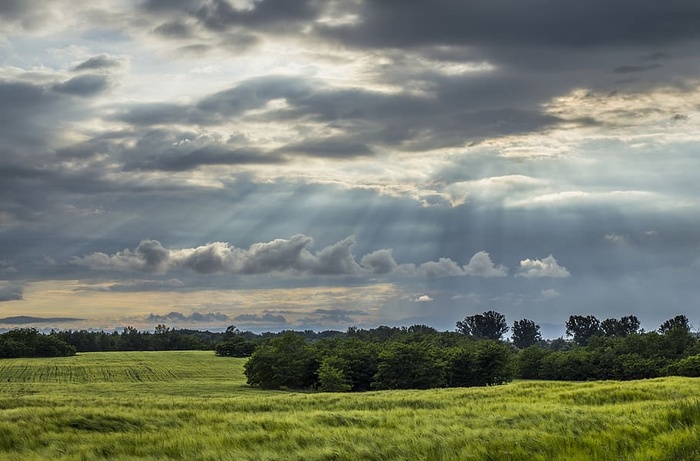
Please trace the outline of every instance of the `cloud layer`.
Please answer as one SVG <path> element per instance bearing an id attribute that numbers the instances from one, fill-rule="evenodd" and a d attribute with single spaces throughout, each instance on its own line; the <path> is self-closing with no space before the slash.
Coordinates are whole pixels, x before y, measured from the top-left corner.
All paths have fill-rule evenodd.
<path id="1" fill-rule="evenodd" d="M 418 322 L 449 328 L 466 314 L 497 308 L 509 316 L 563 323 L 569 314 L 636 315 L 655 329 L 668 307 L 690 315 L 697 292 L 700 215 L 697 148 L 700 141 L 700 5 L 690 0 L 515 2 L 471 1 L 157 0 L 85 2 L 25 0 L 0 2 L 0 300 L 7 316 L 14 316 L 86 318 L 81 325 L 118 326 L 131 319 L 194 322 L 191 312 L 222 314 L 199 325 L 235 320 L 262 328 L 320 328 Z"/>
<path id="2" fill-rule="evenodd" d="M 127 249 L 111 255 L 99 252 L 72 259 L 73 264 L 97 270 L 134 271 L 161 275 L 171 271 L 186 269 L 201 274 L 220 274 L 253 275 L 280 273 L 318 275 L 382 275 L 393 274 L 403 276 L 442 277 L 457 276 L 502 277 L 507 276 L 507 269 L 501 265 L 495 265 L 487 252 L 481 251 L 472 256 L 468 264 L 462 266 L 448 258 L 416 264 L 399 264 L 394 260 L 391 249 L 378 250 L 358 258 L 351 252 L 356 238 L 351 236 L 314 253 L 308 249 L 314 240 L 306 235 L 296 235 L 288 239 L 278 239 L 268 242 L 252 244 L 248 249 L 237 248 L 225 242 L 214 242 L 193 248 L 167 249 L 157 240 L 142 240 L 134 250 Z M 560 277 L 559 271 L 565 271 L 551 256 L 542 262 L 535 261 L 531 263 L 544 265 L 535 276 L 547 276 Z"/>

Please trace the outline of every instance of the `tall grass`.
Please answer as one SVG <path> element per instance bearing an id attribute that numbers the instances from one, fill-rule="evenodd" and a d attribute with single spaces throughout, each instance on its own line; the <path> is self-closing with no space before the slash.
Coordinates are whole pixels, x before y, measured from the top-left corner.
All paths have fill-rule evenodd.
<path id="1" fill-rule="evenodd" d="M 98 459 L 143 460 L 189 459 L 204 460 L 634 460 L 700 460 L 700 404 L 697 381 L 685 377 L 627 382 L 565 383 L 523 381 L 492 388 L 448 389 L 327 394 L 257 391 L 246 386 L 242 367 L 244 359 L 219 358 L 208 352 L 143 352 L 135 353 L 95 353 L 57 359 L 17 359 L 0 361 L 0 460 L 94 460 Z"/>

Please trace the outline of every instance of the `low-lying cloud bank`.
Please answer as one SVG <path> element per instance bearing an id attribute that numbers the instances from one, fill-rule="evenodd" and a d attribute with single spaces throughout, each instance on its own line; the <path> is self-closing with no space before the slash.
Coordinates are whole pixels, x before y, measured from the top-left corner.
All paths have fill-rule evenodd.
<path id="1" fill-rule="evenodd" d="M 97 270 L 138 271 L 150 274 L 162 274 L 178 270 L 189 270 L 199 274 L 223 274 L 246 275 L 275 274 L 342 275 L 382 275 L 393 274 L 398 276 L 431 278 L 457 276 L 504 277 L 508 275 L 508 268 L 494 263 L 487 251 L 480 251 L 473 255 L 466 265 L 461 265 L 448 257 L 419 264 L 399 263 L 395 260 L 391 249 L 382 249 L 366 254 L 359 259 L 351 252 L 356 239 L 352 235 L 315 253 L 308 249 L 314 241 L 311 237 L 300 234 L 287 239 L 276 239 L 269 242 L 255 243 L 246 249 L 238 248 L 226 242 L 214 242 L 193 248 L 167 249 L 158 240 L 142 240 L 134 250 L 126 249 L 111 255 L 100 252 L 72 259 L 74 264 Z M 517 275 L 528 277 L 569 277 L 569 272 L 551 255 L 542 260 L 527 259 L 521 262 Z"/>
<path id="2" fill-rule="evenodd" d="M 146 320 L 153 322 L 181 322 L 190 323 L 213 322 L 224 322 L 229 320 L 229 316 L 225 314 L 217 312 L 211 313 L 204 313 L 194 312 L 188 315 L 177 311 L 173 311 L 165 315 L 161 315 L 150 313 Z"/>

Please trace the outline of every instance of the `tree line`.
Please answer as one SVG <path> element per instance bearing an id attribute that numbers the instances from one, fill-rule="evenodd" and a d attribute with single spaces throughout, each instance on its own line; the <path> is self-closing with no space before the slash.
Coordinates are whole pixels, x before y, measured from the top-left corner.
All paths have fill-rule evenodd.
<path id="1" fill-rule="evenodd" d="M 75 355 L 76 351 L 75 347 L 70 345 L 53 335 L 44 335 L 33 329 L 24 328 L 12 330 L 0 335 L 0 358 L 39 357 L 58 357 Z"/>
<path id="2" fill-rule="evenodd" d="M 125 327 L 120 331 L 59 330 L 44 334 L 33 328 L 19 328 L 0 334 L 0 358 L 39 357 L 54 357 L 72 355 L 78 352 L 149 351 L 180 350 L 215 350 L 219 356 L 249 357 L 257 345 L 269 338 L 277 336 L 279 333 L 264 333 L 258 334 L 248 331 L 243 332 L 231 326 L 224 332 L 217 332 L 172 328 L 160 323 L 153 331 L 141 331 L 131 326 Z M 344 334 L 338 331 L 316 332 L 308 330 L 298 334 L 310 341 Z"/>
<path id="3" fill-rule="evenodd" d="M 644 332 L 635 316 L 599 320 L 594 316 L 571 315 L 566 323 L 566 335 L 572 339 L 542 340 L 539 325 L 528 319 L 514 321 L 510 341 L 504 341 L 503 337 L 510 329 L 503 315 L 494 311 L 468 316 L 457 322 L 455 332 L 439 332 L 430 326 L 416 325 L 406 328 L 379 327 L 368 331 L 352 327 L 344 335 L 312 343 L 291 331 L 256 345 L 244 368 L 249 385 L 268 389 L 314 389 L 324 391 L 363 391 L 373 389 L 393 389 L 477 386 L 504 384 L 514 378 L 560 380 L 629 380 L 673 375 L 700 376 L 700 343 L 692 331 L 687 317 L 680 315 L 663 322 L 656 331 Z M 230 330 L 231 339 L 236 336 L 235 330 Z"/>
<path id="4" fill-rule="evenodd" d="M 687 318 L 681 315 L 665 320 L 656 331 L 644 332 L 635 316 L 599 320 L 594 316 L 571 315 L 566 323 L 566 339 L 543 340 L 537 323 L 528 319 L 517 320 L 509 327 L 504 316 L 494 310 L 465 317 L 456 323 L 455 331 L 441 332 L 427 325 L 404 327 L 381 326 L 370 329 L 351 327 L 346 331 L 255 333 L 229 326 L 224 333 L 172 328 L 160 324 L 152 331 L 140 331 L 128 326 L 120 332 L 69 330 L 42 334 L 34 329 L 15 329 L 0 335 L 0 358 L 67 356 L 78 352 L 176 350 L 214 350 L 219 356 L 250 357 L 245 366 L 245 372 L 250 385 L 268 389 L 313 389 L 326 391 L 418 388 L 495 385 L 508 382 L 514 378 L 563 380 L 636 379 L 671 375 L 700 376 L 700 344 Z M 509 330 L 512 336 L 504 341 L 504 336 Z"/>

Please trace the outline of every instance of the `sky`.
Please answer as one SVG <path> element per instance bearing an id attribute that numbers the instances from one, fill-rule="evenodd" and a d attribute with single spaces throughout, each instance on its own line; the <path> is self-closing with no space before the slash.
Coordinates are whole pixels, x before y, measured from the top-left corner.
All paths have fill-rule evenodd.
<path id="1" fill-rule="evenodd" d="M 159 323 L 178 328 L 220 329 L 232 324 L 243 330 L 328 329 L 425 324 L 451 331 L 463 317 L 495 309 L 510 323 L 527 317 L 541 325 L 544 336 L 559 337 L 569 315 L 594 315 L 600 319 L 636 315 L 648 331 L 679 313 L 700 327 L 700 181 L 700 3 L 694 0 L 433 0 L 94 0 L 0 0 L 0 319 L 0 328 L 16 327 L 16 316 L 36 317 L 26 325 L 42 328 L 152 329 Z"/>

